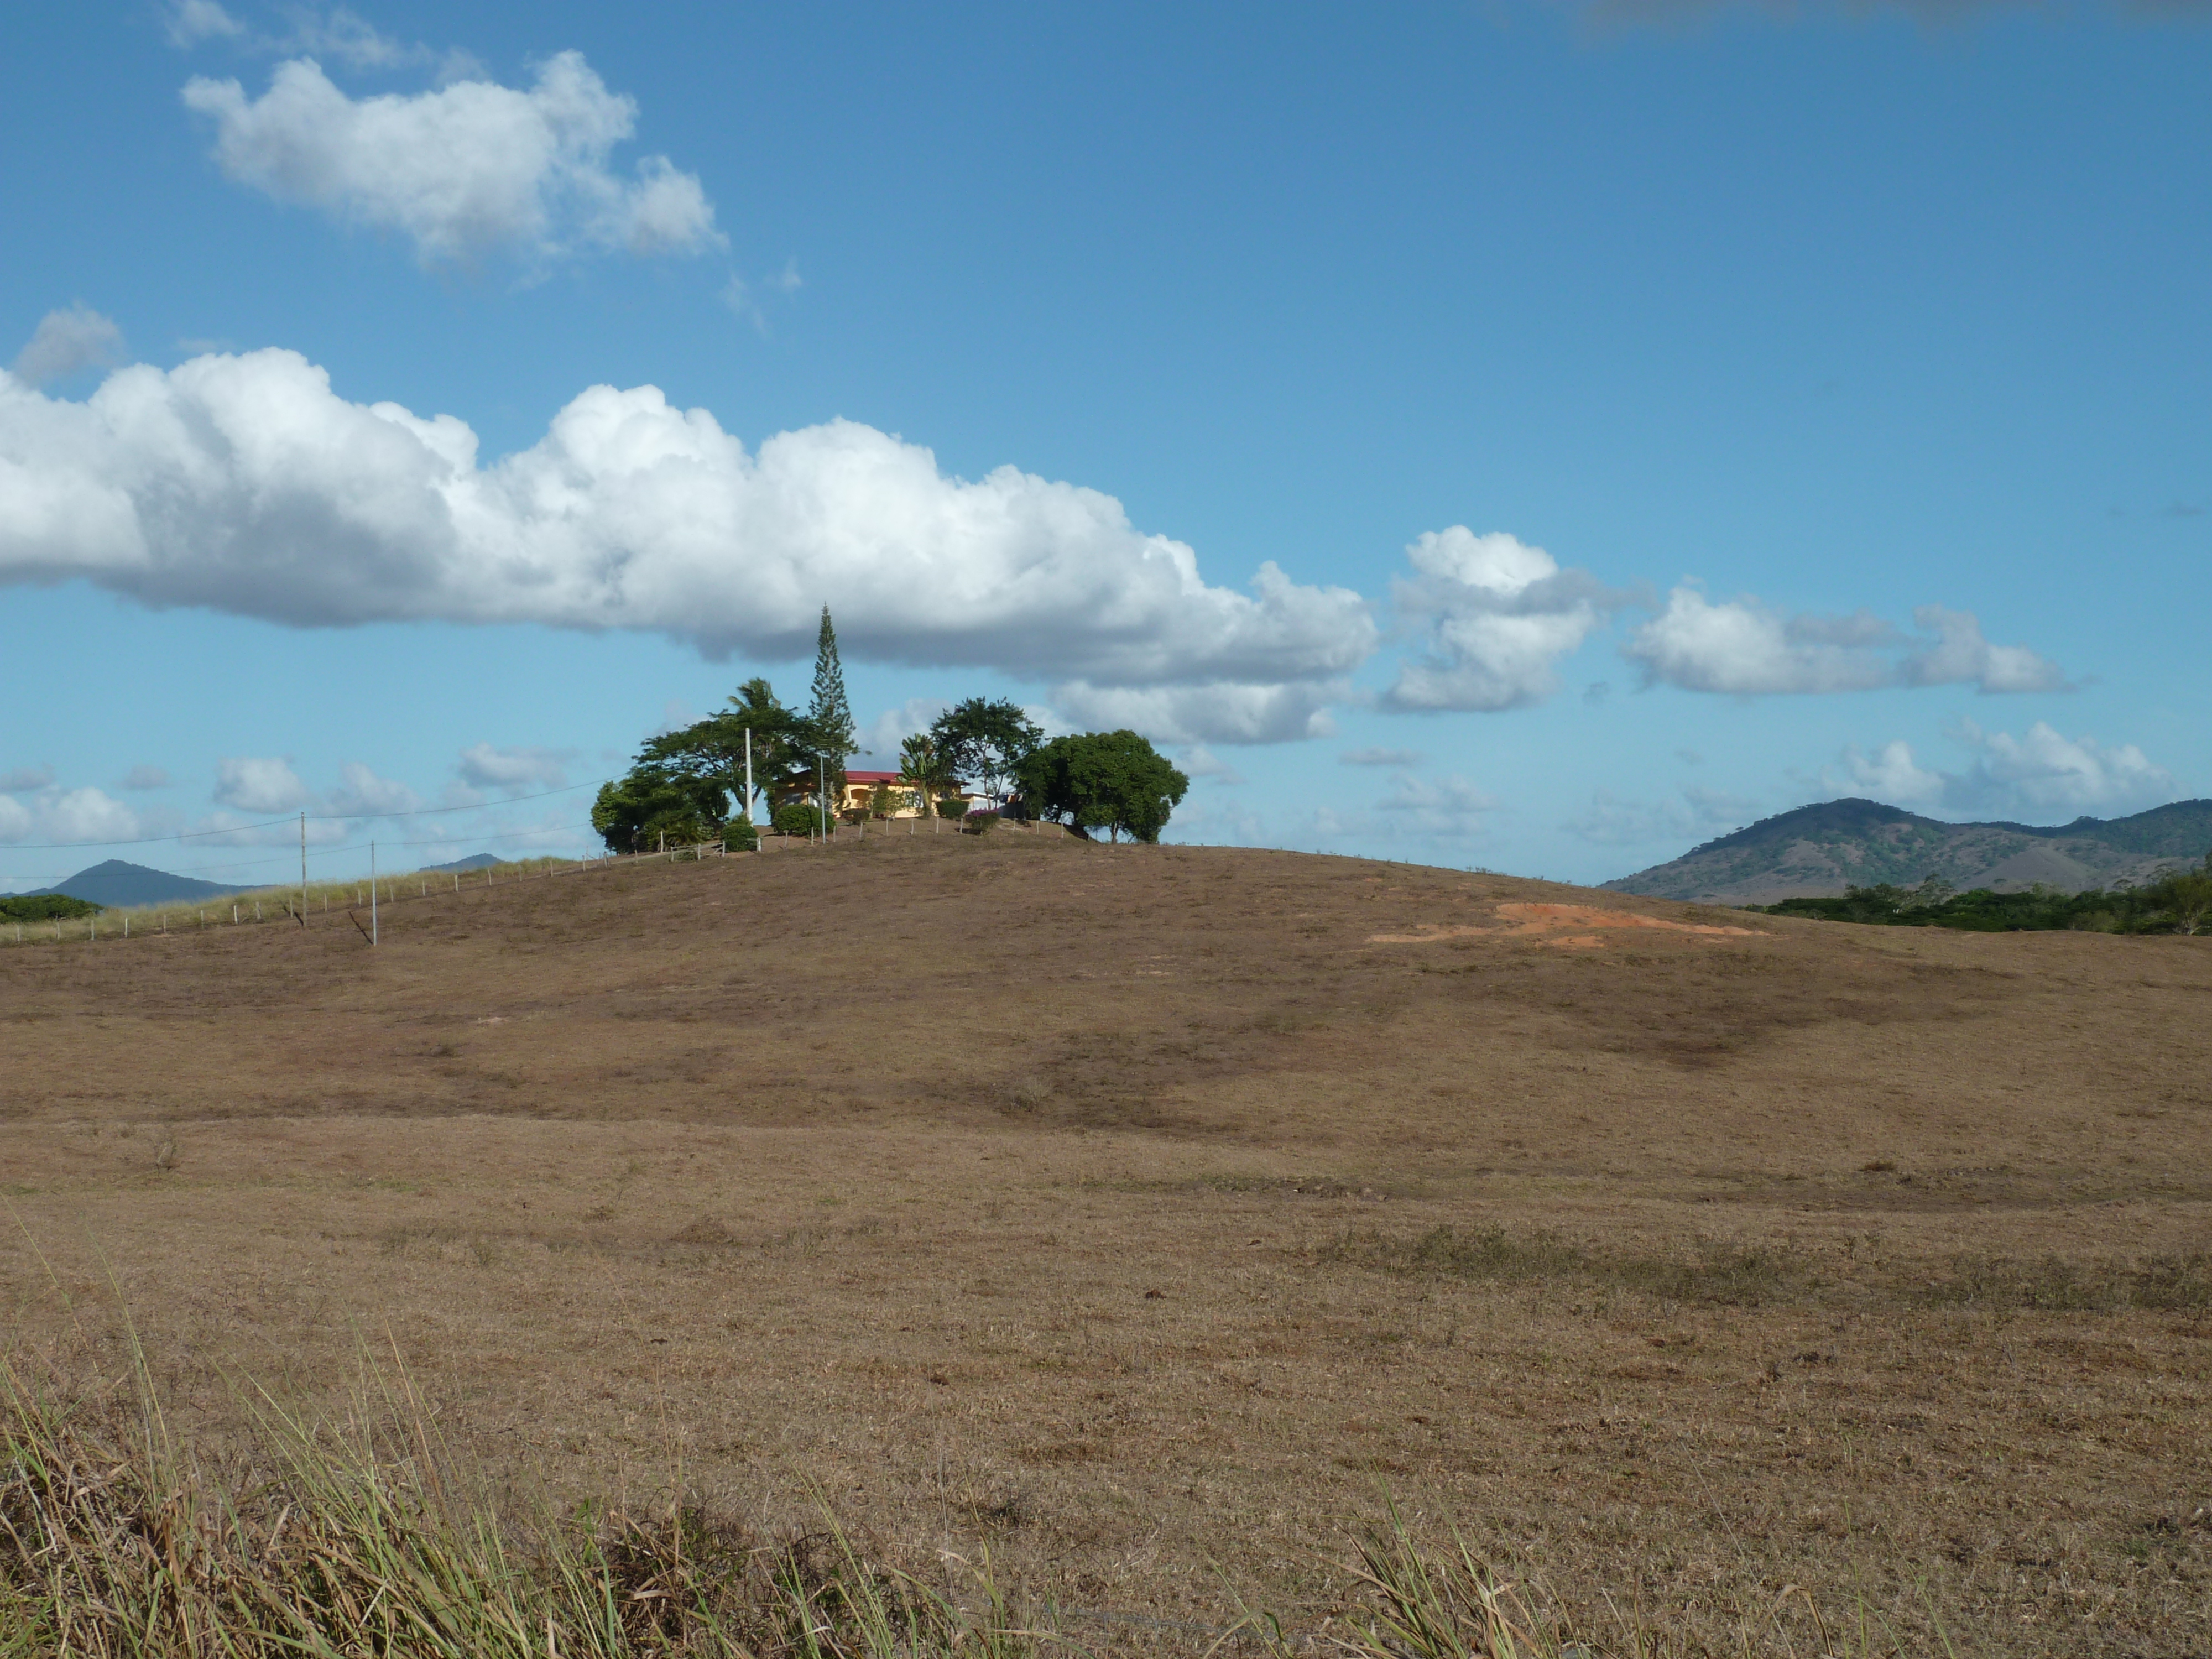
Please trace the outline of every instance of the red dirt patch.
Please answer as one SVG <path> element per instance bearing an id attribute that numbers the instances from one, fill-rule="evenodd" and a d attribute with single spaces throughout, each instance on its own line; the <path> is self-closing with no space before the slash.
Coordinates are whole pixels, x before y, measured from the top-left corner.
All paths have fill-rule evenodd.
<path id="1" fill-rule="evenodd" d="M 1758 936 L 1758 930 L 1731 926 L 1682 922 L 1621 910 L 1565 902 L 1500 903 L 1495 912 L 1499 918 L 1519 925 L 1503 929 L 1469 926 L 1435 927 L 1424 924 L 1417 933 L 1370 934 L 1367 943 L 1416 944 L 1470 937 L 1536 938 L 1541 943 L 1567 948 L 1600 948 L 1604 941 L 1596 934 L 1579 932 L 1566 937 L 1542 938 L 1561 928 L 1636 929 L 1658 930 L 1708 938 Z"/>

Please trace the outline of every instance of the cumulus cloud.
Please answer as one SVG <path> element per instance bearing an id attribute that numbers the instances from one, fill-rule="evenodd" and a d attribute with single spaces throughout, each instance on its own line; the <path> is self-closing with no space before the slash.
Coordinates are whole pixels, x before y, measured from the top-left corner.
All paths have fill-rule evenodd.
<path id="1" fill-rule="evenodd" d="M 566 765 L 576 757 L 574 750 L 542 747 L 500 747 L 481 741 L 463 750 L 456 765 L 460 781 L 471 789 L 514 793 L 560 788 L 567 783 Z"/>
<path id="2" fill-rule="evenodd" d="M 1134 529 L 1114 497 L 1003 467 L 976 481 L 945 477 L 929 450 L 846 420 L 775 435 L 750 453 L 705 410 L 673 409 L 656 388 L 592 387 L 560 411 L 538 444 L 486 466 L 464 422 L 339 399 L 324 372 L 295 354 L 275 349 L 119 370 L 83 402 L 57 399 L 0 376 L 0 582 L 86 580 L 155 606 L 195 605 L 300 626 L 422 619 L 657 631 L 690 642 L 710 657 L 805 658 L 827 601 L 852 660 L 994 668 L 1022 678 L 1064 678 L 1053 702 L 1089 725 L 1129 725 L 1162 741 L 1262 741 L 1325 732 L 1324 706 L 1375 647 L 1377 634 L 1365 601 L 1345 588 L 1300 585 L 1264 563 L 1246 591 L 1207 584 L 1188 545 Z"/>
<path id="3" fill-rule="evenodd" d="M 1229 787 L 1242 785 L 1247 781 L 1231 763 L 1218 756 L 1205 744 L 1192 745 L 1177 761 L 1178 768 L 1193 780 L 1207 780 Z"/>
<path id="4" fill-rule="evenodd" d="M 1480 833 L 1489 814 L 1497 809 L 1499 801 L 1462 776 L 1452 775 L 1431 782 L 1407 774 L 1395 778 L 1391 793 L 1376 804 L 1377 811 L 1416 834 L 1443 838 L 1463 837 Z"/>
<path id="5" fill-rule="evenodd" d="M 1594 792 L 1588 811 L 1561 827 L 1579 837 L 1601 845 L 1641 845 L 1685 841 L 1699 842 L 1743 826 L 1756 816 L 1756 802 L 1715 790 L 1692 787 L 1657 802 L 1626 801 L 1604 790 Z"/>
<path id="6" fill-rule="evenodd" d="M 357 817 L 392 815 L 414 811 L 422 805 L 422 798 L 406 784 L 380 777 L 361 763 L 346 763 L 341 769 L 341 783 L 324 799 L 325 811 L 339 817 Z"/>
<path id="7" fill-rule="evenodd" d="M 11 372 L 20 380 L 34 386 L 66 377 L 88 368 L 112 365 L 122 360 L 124 343 L 120 330 L 112 319 L 79 303 L 46 313 L 15 359 Z"/>
<path id="8" fill-rule="evenodd" d="M 1558 690 L 1557 660 L 1577 648 L 1620 600 L 1583 571 L 1561 568 L 1549 554 L 1500 532 L 1479 536 L 1462 525 L 1423 535 L 1406 550 L 1415 574 L 1394 584 L 1398 612 L 1424 626 L 1425 653 L 1406 665 L 1383 701 L 1401 710 L 1505 710 L 1539 702 Z"/>
<path id="9" fill-rule="evenodd" d="M 1936 812 L 2048 821 L 2083 814 L 2105 815 L 2137 811 L 2174 798 L 2176 779 L 2133 744 L 2105 744 L 2090 736 L 2069 738 L 2040 720 L 2019 737 L 1961 721 L 1951 734 L 1970 753 L 1970 764 L 1960 772 L 1922 764 L 1907 742 L 1893 739 L 1869 756 L 1853 747 L 1845 749 L 1838 767 L 1823 774 L 1823 781 L 1905 807 Z"/>
<path id="10" fill-rule="evenodd" d="M 0 774 L 0 793 L 15 793 L 36 791 L 50 787 L 54 781 L 55 775 L 51 766 L 41 765 L 32 767 L 19 767 Z"/>
<path id="11" fill-rule="evenodd" d="M 138 839 L 148 832 L 140 815 L 94 787 L 68 789 L 46 787 L 26 801 L 0 793 L 0 843 L 64 843 L 90 842 L 119 842 Z"/>
<path id="12" fill-rule="evenodd" d="M 1258 684 L 1218 683 L 1185 686 L 1104 686 L 1076 680 L 1056 685 L 1052 695 L 1055 710 L 1079 727 L 1103 730 L 1133 729 L 1154 742 L 1173 744 L 1269 744 L 1331 736 L 1335 729 L 1326 706 L 1348 694 L 1343 682 Z"/>
<path id="13" fill-rule="evenodd" d="M 181 94 L 187 106 L 215 125 L 215 157 L 227 175 L 283 202 L 319 209 L 349 222 L 407 236 L 424 264 L 472 261 L 504 248 L 543 259 L 587 249 L 686 254 L 721 244 L 711 204 L 697 176 L 678 170 L 665 155 L 645 156 L 628 179 L 612 170 L 611 153 L 635 131 L 635 100 L 611 92 L 579 52 L 563 52 L 543 64 L 531 88 L 510 88 L 476 76 L 417 94 L 349 99 L 310 58 L 278 64 L 264 94 L 251 100 L 235 79 L 192 78 Z"/>
<path id="14" fill-rule="evenodd" d="M 130 791 L 151 791 L 168 787 L 173 780 L 166 769 L 157 765 L 138 764 L 132 767 L 124 779 L 120 787 Z"/>
<path id="15" fill-rule="evenodd" d="M 308 804 L 311 794 L 286 757 L 224 757 L 219 760 L 213 799 L 218 804 L 245 813 L 262 815 L 298 811 Z"/>
<path id="16" fill-rule="evenodd" d="M 858 734 L 868 769 L 896 769 L 902 741 L 908 737 L 925 731 L 951 707 L 944 699 L 930 697 L 908 698 L 900 706 L 884 710 Z"/>
<path id="17" fill-rule="evenodd" d="M 1943 806 L 1948 781 L 1942 773 L 1919 766 L 1907 741 L 1895 738 L 1869 756 L 1853 745 L 1846 748 L 1841 759 L 1841 780 L 1855 793 L 1903 807 L 1939 810 Z M 1823 781 L 1832 785 L 1839 781 L 1833 771 L 1823 774 Z"/>
<path id="18" fill-rule="evenodd" d="M 1382 747 L 1364 747 L 1345 751 L 1339 756 L 1339 763 L 1350 766 L 1410 769 L 1424 764 L 1427 757 L 1423 752 L 1413 750 Z"/>
<path id="19" fill-rule="evenodd" d="M 1674 588 L 1662 612 L 1636 629 L 1621 652 L 1642 669 L 1647 684 L 1667 684 L 1686 690 L 1742 696 L 1824 693 L 1966 684 L 1988 694 L 2068 690 L 2062 670 L 2025 647 L 1991 645 L 1972 613 L 1925 605 L 1913 612 L 1919 635 L 1910 635 L 1863 610 L 1849 617 L 1784 616 L 1750 599 L 1713 603 L 1692 586 Z"/>
<path id="20" fill-rule="evenodd" d="M 288 757 L 222 757 L 212 798 L 218 805 L 255 817 L 305 811 L 312 817 L 374 817 L 413 811 L 422 805 L 421 798 L 405 784 L 381 778 L 364 764 L 351 761 L 341 766 L 339 786 L 325 794 L 311 790 L 300 777 Z"/>

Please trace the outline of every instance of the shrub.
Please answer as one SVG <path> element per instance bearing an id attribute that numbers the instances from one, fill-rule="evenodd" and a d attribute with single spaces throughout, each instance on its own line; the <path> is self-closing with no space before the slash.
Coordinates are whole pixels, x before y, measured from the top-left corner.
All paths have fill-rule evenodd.
<path id="1" fill-rule="evenodd" d="M 750 852 L 757 850 L 759 842 L 758 831 L 748 817 L 740 817 L 729 821 L 725 824 L 722 834 L 722 843 L 727 852 Z"/>
<path id="2" fill-rule="evenodd" d="M 772 818 L 772 826 L 777 833 L 787 836 L 808 836 L 821 832 L 825 817 L 818 808 L 810 805 L 794 802 L 787 804 L 776 809 Z"/>
<path id="3" fill-rule="evenodd" d="M 77 919 L 101 912 L 105 906 L 61 894 L 44 894 L 0 898 L 0 919 L 15 921 L 32 921 Z"/>

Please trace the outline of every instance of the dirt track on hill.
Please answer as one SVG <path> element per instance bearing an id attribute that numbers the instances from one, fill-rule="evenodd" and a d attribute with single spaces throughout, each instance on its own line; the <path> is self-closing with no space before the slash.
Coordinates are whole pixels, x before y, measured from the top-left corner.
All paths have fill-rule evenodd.
<path id="1" fill-rule="evenodd" d="M 21 1224 L 0 1250 L 16 1343 L 88 1374 L 119 1375 L 118 1287 L 179 1420 L 222 1431 L 233 1370 L 336 1402 L 369 1340 L 394 1343 L 485 1474 L 581 1494 L 670 1480 L 770 1522 L 804 1518 L 808 1480 L 894 1553 L 991 1547 L 1025 1589 L 1074 1607 L 1205 1626 L 1224 1605 L 1213 1574 L 1310 1622 L 1345 1589 L 1323 1561 L 1343 1518 L 1377 1513 L 1383 1491 L 1536 1564 L 1571 1606 L 1613 1597 L 1712 1646 L 1814 1650 L 1803 1586 L 1832 1625 L 1862 1606 L 1924 1648 L 1935 1624 L 1992 1652 L 2203 1654 L 2212 1598 L 2212 940 L 1946 933 L 1790 921 L 1446 871 L 1266 852 L 1100 847 L 1010 830 L 476 886 L 385 908 L 381 948 L 330 922 L 0 951 L 0 1177 Z"/>

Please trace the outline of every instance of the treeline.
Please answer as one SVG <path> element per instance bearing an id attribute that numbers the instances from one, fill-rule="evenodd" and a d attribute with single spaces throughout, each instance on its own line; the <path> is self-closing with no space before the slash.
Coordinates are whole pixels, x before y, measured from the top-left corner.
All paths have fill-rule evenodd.
<path id="1" fill-rule="evenodd" d="M 2068 930 L 2127 933 L 2202 933 L 2212 932 L 2212 852 L 2199 869 L 2172 872 L 2148 884 L 2069 895 L 2041 884 L 2022 892 L 2001 893 L 1983 887 L 1960 893 L 1932 874 L 1916 888 L 1887 884 L 1848 888 L 1842 896 L 1792 898 L 1767 907 L 1746 907 L 1764 914 L 1887 926 L 1929 927 L 1983 932 Z"/>
<path id="2" fill-rule="evenodd" d="M 0 920 L 20 922 L 76 919 L 102 912 L 104 905 L 58 893 L 0 897 Z"/>
<path id="3" fill-rule="evenodd" d="M 913 811 L 930 817 L 965 815 L 969 788 L 984 797 L 988 812 L 1062 823 L 1079 832 L 1156 842 L 1189 781 L 1134 732 L 1078 734 L 1050 739 L 1012 700 L 971 697 L 947 710 L 927 730 L 903 739 L 894 777 L 847 809 L 848 759 L 861 752 L 844 684 L 832 618 L 823 608 L 810 704 L 803 712 L 783 705 L 765 678 L 750 679 L 717 714 L 648 740 L 626 775 L 603 787 L 593 805 L 592 824 L 610 850 L 626 853 L 718 840 L 733 850 L 750 850 L 759 843 L 756 811 L 764 806 L 767 829 L 799 836 L 821 832 L 837 817 L 888 817 Z"/>

